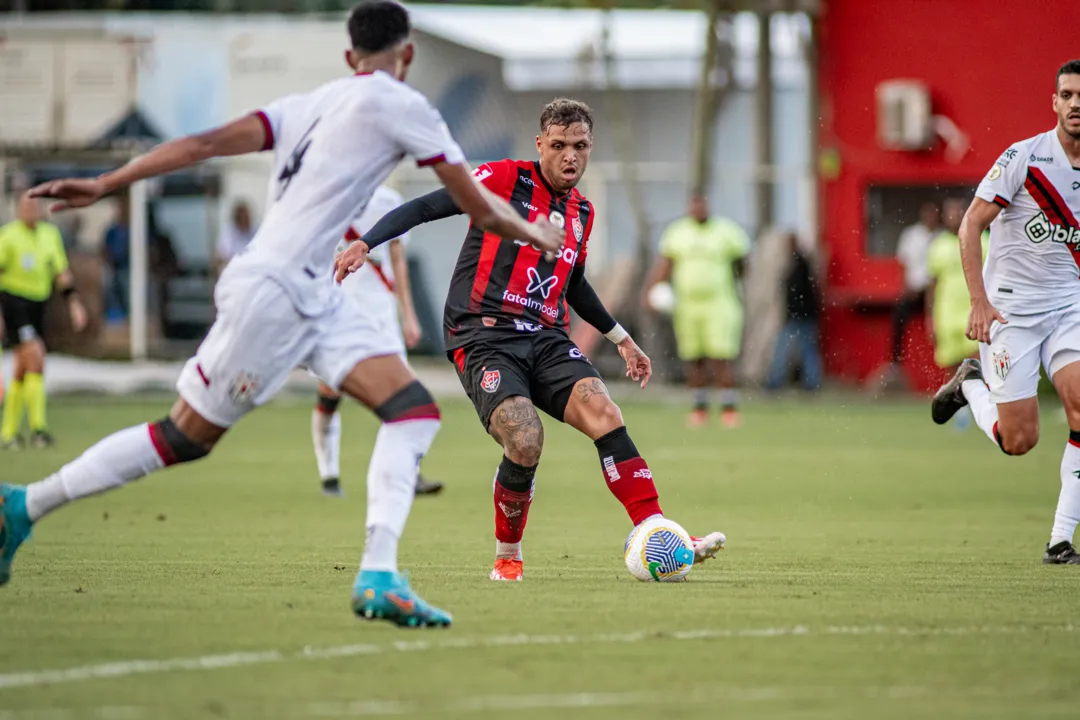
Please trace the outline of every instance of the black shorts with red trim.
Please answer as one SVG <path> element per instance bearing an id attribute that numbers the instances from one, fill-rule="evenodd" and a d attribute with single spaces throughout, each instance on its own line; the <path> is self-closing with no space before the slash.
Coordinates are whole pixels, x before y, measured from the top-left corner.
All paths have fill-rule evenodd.
<path id="1" fill-rule="evenodd" d="M 467 343 L 447 353 L 457 370 L 459 379 L 486 430 L 495 409 L 507 398 L 521 396 L 530 399 L 536 408 L 561 422 L 574 385 L 582 379 L 600 378 L 600 374 L 575 344 L 562 332 L 547 329 L 534 333 L 475 333 Z"/>

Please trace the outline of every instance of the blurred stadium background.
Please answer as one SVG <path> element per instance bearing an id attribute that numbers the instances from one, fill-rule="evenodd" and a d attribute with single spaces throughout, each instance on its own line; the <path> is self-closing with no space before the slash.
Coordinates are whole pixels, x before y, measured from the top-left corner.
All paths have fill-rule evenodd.
<path id="1" fill-rule="evenodd" d="M 424 596 L 455 611 L 454 634 L 414 645 L 393 629 L 357 625 L 344 604 L 362 539 L 363 476 L 377 424 L 358 406 L 345 408 L 344 500 L 321 497 L 308 436 L 314 380 L 298 371 L 290 394 L 232 430 L 211 459 L 81 504 L 37 530 L 0 602 L 0 720 L 73 718 L 450 716 L 611 717 L 1075 717 L 1075 575 L 1038 564 L 1058 485 L 1063 422 L 1044 422 L 1045 442 L 1023 460 L 1004 458 L 976 431 L 946 432 L 930 424 L 924 395 L 941 381 L 922 311 L 904 326 L 897 367 L 892 319 L 907 290 L 897 244 L 927 201 L 969 200 L 976 184 L 1006 146 L 1051 127 L 1052 75 L 1077 50 L 1066 39 L 1076 8 L 1059 0 L 712 0 L 409 4 L 419 53 L 409 80 L 437 105 L 474 164 L 507 156 L 531 157 L 541 106 L 559 94 L 584 99 L 597 111 L 596 148 L 581 188 L 599 210 L 589 254 L 589 279 L 658 364 L 659 383 L 643 395 L 624 382 L 611 346 L 577 326 L 576 337 L 610 378 L 638 444 L 658 477 L 666 510 L 688 527 L 727 531 L 728 551 L 682 586 L 640 586 L 626 574 L 619 553 L 628 524 L 600 481 L 592 446 L 551 421 L 530 528 L 526 584 L 490 584 L 491 474 L 498 452 L 483 435 L 440 348 L 442 303 L 465 226 L 460 217 L 417 229 L 408 250 L 425 340 L 411 358 L 444 407 L 444 428 L 423 467 L 448 488 L 438 499 L 417 501 L 401 551 Z M 343 74 L 347 0 L 0 0 L 0 222 L 12 221 L 20 189 L 51 177 L 101 173 L 160 141 L 198 131 Z M 250 156 L 178 173 L 87 211 L 56 215 L 92 323 L 77 336 L 54 297 L 45 380 L 51 394 L 77 393 L 50 405 L 57 447 L 0 455 L 0 479 L 22 483 L 44 476 L 110 431 L 166 413 L 178 369 L 213 322 L 218 250 L 240 202 L 262 218 L 269 157 Z M 714 213 L 737 221 L 754 241 L 742 292 L 748 318 L 739 371 L 744 387 L 761 386 L 785 315 L 786 236 L 791 232 L 822 267 L 820 339 L 827 389 L 773 400 L 759 389 L 746 399 L 740 430 L 686 432 L 671 327 L 642 308 L 641 287 L 665 226 L 683 215 L 695 189 L 707 193 Z M 130 267 L 110 267 L 104 238 L 118 221 L 131 229 L 125 247 Z M 434 188 L 431 175 L 403 166 L 390 183 L 409 198 Z"/>
<path id="2" fill-rule="evenodd" d="M 667 329 L 638 314 L 637 288 L 665 224 L 681 216 L 691 187 L 704 187 L 715 213 L 736 220 L 756 239 L 745 290 L 749 322 L 740 371 L 748 384 L 760 383 L 784 314 L 776 236 L 792 230 L 827 262 L 821 330 L 826 373 L 833 385 L 872 383 L 890 358 L 891 313 L 904 288 L 895 245 L 903 228 L 917 222 L 920 203 L 970 191 L 1002 148 L 1048 123 L 1046 91 L 1034 78 L 1048 76 L 1064 57 L 1055 43 L 1033 43 L 1022 53 L 986 51 L 984 38 L 1007 34 L 1013 10 L 1067 21 L 1060 2 L 999 0 L 994 13 L 983 13 L 975 0 L 930 4 L 916 0 L 713 0 L 653 6 L 647 2 L 432 4 L 411 5 L 420 53 L 410 81 L 437 104 L 474 164 L 506 156 L 530 156 L 538 109 L 555 94 L 573 95 L 591 103 L 598 113 L 597 146 L 582 189 L 601 210 L 589 254 L 592 279 L 657 357 L 662 377 L 679 379 Z M 0 25 L 0 166 L 4 182 L 0 217 L 11 220 L 18 189 L 55 175 L 99 173 L 153 143 L 220 123 L 284 93 L 308 88 L 343 73 L 343 2 L 267 0 L 16 1 Z M 238 201 L 250 205 L 256 226 L 261 215 L 268 158 L 256 157 L 219 162 L 136 189 L 131 210 L 131 268 L 116 282 L 102 258 L 103 237 L 119 208 L 114 204 L 57 217 L 94 320 L 86 333 L 72 336 L 61 313 L 48 338 L 51 350 L 74 356 L 174 360 L 189 354 L 213 319 L 214 252 Z M 419 354 L 438 354 L 441 307 L 463 223 L 446 221 L 417 230 L 411 257 L 426 340 Z M 924 392 L 940 379 L 920 317 L 905 327 L 902 387 Z M 434 187 L 425 173 L 404 167 L 392 183 L 409 198 Z M 939 30 L 966 22 L 977 12 L 981 30 L 942 42 Z M 106 289 L 114 284 L 130 297 L 125 308 L 105 306 Z"/>

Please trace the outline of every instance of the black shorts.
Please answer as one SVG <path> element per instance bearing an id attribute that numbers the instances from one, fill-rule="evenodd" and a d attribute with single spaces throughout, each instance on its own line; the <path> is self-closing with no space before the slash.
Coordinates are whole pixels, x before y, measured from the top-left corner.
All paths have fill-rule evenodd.
<path id="1" fill-rule="evenodd" d="M 506 334 L 498 333 L 470 340 L 462 347 L 447 353 L 457 369 L 459 378 L 486 431 L 493 411 L 507 398 L 517 396 L 529 398 L 536 407 L 561 422 L 574 385 L 582 379 L 601 377 L 593 365 L 567 336 L 557 331 L 542 331 L 537 333 Z"/>
<path id="2" fill-rule="evenodd" d="M 0 293 L 0 310 L 3 320 L 3 340 L 10 345 L 17 345 L 37 338 L 44 339 L 45 314 L 46 302 L 29 300 L 25 298 L 7 293 Z"/>

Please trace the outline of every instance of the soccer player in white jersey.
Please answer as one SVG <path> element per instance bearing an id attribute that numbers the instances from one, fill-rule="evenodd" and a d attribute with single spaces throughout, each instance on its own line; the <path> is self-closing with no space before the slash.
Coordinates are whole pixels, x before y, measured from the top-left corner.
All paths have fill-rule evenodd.
<path id="1" fill-rule="evenodd" d="M 1080 222 L 1080 61 L 1075 59 L 1059 69 L 1052 103 L 1058 121 L 1054 129 L 1017 143 L 1004 152 L 981 182 L 960 228 L 961 252 L 971 303 L 967 336 L 980 342 L 981 361 L 967 360 L 933 398 L 932 419 L 942 425 L 965 405 L 969 405 L 980 428 L 1008 455 L 1023 455 L 1035 447 L 1039 434 L 1038 381 L 1041 362 L 1064 404 L 1071 432 L 1060 469 L 1061 488 L 1056 514 L 1043 563 L 1080 565 L 1080 556 L 1071 542 L 1080 517 Z M 989 256 L 982 267 L 980 235 L 990 227 Z"/>
<path id="2" fill-rule="evenodd" d="M 373 321 L 373 330 L 383 336 L 382 345 L 404 357 L 407 348 L 414 348 L 421 336 L 421 330 L 412 301 L 407 262 L 404 249 L 409 237 L 406 233 L 373 250 L 359 271 L 349 276 L 342 284 L 343 289 L 358 298 Z M 341 417 L 338 409 L 342 395 L 321 381 L 312 418 L 312 440 L 323 493 L 332 496 L 342 495 L 340 478 Z M 339 252 L 352 241 L 367 233 L 379 218 L 400 206 L 403 200 L 399 193 L 384 185 L 377 188 L 364 210 L 351 225 L 338 246 Z M 418 473 L 415 494 L 435 494 L 443 489 L 442 483 L 426 479 Z"/>
<path id="3" fill-rule="evenodd" d="M 53 475 L 26 487 L 0 485 L 0 584 L 8 583 L 15 552 L 39 520 L 68 502 L 119 487 L 168 466 L 205 457 L 232 424 L 276 394 L 294 368 L 302 365 L 373 410 L 383 423 L 376 440 L 368 477 L 367 540 L 353 592 L 353 610 L 363 618 L 381 617 L 406 626 L 446 626 L 451 615 L 424 602 L 397 571 L 397 545 L 411 506 L 419 458 L 426 453 L 440 425 L 438 407 L 399 355 L 369 340 L 371 319 L 354 297 L 342 292 L 332 281 L 335 247 L 356 214 L 405 154 L 430 167 L 473 218 L 498 233 L 557 253 L 563 233 L 545 222 L 528 224 L 508 205 L 478 187 L 442 119 L 423 96 L 403 83 L 414 54 L 407 11 L 390 0 L 370 0 L 354 8 L 347 23 L 357 75 L 330 82 L 310 92 L 281 98 L 256 113 L 210 131 L 163 144 L 117 170 L 94 179 L 63 179 L 35 187 L 31 195 L 58 199 L 53 208 L 85 207 L 136 181 L 174 171 L 214 157 L 275 149 L 269 208 L 252 242 L 224 271 L 215 292 L 218 317 L 194 357 L 185 366 L 177 384 L 179 398 L 167 418 L 111 434 Z"/>

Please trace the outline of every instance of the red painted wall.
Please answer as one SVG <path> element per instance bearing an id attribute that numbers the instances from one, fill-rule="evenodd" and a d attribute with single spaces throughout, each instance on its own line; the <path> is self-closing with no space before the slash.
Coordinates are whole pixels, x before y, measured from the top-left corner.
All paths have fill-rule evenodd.
<path id="1" fill-rule="evenodd" d="M 822 333 L 828 373 L 860 382 L 888 359 L 891 331 L 888 312 L 864 313 L 851 306 L 855 298 L 897 298 L 903 287 L 901 266 L 894 258 L 866 257 L 864 192 L 871 184 L 977 183 L 1008 144 L 1054 127 L 1051 105 L 1056 69 L 1070 58 L 1080 56 L 1080 39 L 1065 28 L 1080 29 L 1076 3 L 1059 0 L 827 0 L 819 21 L 820 53 L 819 78 L 822 104 L 821 146 L 839 151 L 840 169 L 836 179 L 822 180 L 822 235 L 830 254 L 829 289 Z M 971 150 L 957 165 L 946 162 L 942 146 L 922 154 L 880 150 L 876 138 L 876 84 L 891 78 L 917 78 L 930 86 L 934 113 L 949 116 L 971 139 Z M 940 379 L 922 321 L 910 324 L 906 336 L 905 370 L 915 385 L 923 389 L 934 388 Z"/>

